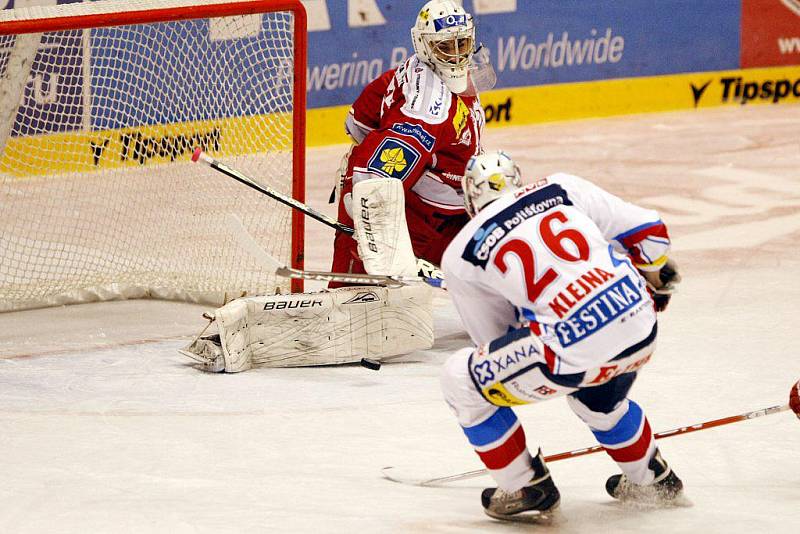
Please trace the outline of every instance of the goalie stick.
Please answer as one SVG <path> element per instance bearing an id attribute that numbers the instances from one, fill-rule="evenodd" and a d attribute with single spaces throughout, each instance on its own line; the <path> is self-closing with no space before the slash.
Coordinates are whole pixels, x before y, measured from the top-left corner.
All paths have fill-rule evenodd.
<path id="1" fill-rule="evenodd" d="M 653 434 L 655 439 L 661 439 L 742 421 L 779 413 L 790 409 L 789 405 L 785 404 L 709 421 L 695 424 Z M 449 483 L 480 477 L 488 474 L 487 469 L 479 469 L 450 475 L 431 478 L 416 478 L 405 475 L 395 467 L 389 466 L 381 470 L 383 477 L 391 481 L 403 484 L 427 487 L 443 486 Z M 552 462 L 595 453 L 604 450 L 602 446 L 597 445 L 592 447 L 579 449 L 550 455 L 544 458 L 545 462 Z"/>
<path id="2" fill-rule="evenodd" d="M 342 224 L 330 217 L 289 196 L 269 187 L 257 183 L 253 180 L 242 173 L 213 158 L 204 152 L 200 148 L 196 148 L 191 158 L 193 162 L 203 162 L 215 170 L 230 177 L 239 182 L 290 207 L 298 210 L 320 222 L 329 226 L 335 229 L 351 235 L 354 233 L 354 229 L 348 226 Z"/>
<path id="3" fill-rule="evenodd" d="M 343 224 L 299 201 L 272 188 L 257 183 L 246 175 L 219 161 L 210 156 L 198 147 L 193 151 L 192 161 L 205 163 L 213 169 L 267 196 L 303 213 L 324 224 L 336 230 L 351 235 L 355 234 L 353 228 Z M 298 271 L 292 276 L 278 273 L 282 276 L 293 278 L 350 283 L 377 283 L 375 281 L 364 281 L 371 275 L 347 275 L 351 278 L 359 276 L 360 280 L 333 278 L 329 276 L 340 276 L 334 273 L 306 271 Z M 444 278 L 442 271 L 434 264 L 421 258 L 417 258 L 417 267 L 419 276 L 432 286 L 444 288 L 443 283 L 434 283 L 428 282 Z M 379 277 L 378 283 L 385 283 L 385 277 Z M 300 272 L 305 272 L 307 276 L 299 276 Z M 297 271 L 290 268 L 289 271 Z"/>
<path id="4" fill-rule="evenodd" d="M 390 286 L 400 286 L 412 283 L 419 283 L 423 282 L 433 287 L 445 289 L 445 281 L 441 278 L 412 276 L 392 276 L 360 274 L 337 273 L 318 271 L 308 271 L 291 268 L 282 263 L 264 250 L 246 229 L 240 219 L 235 214 L 229 214 L 226 218 L 229 229 L 240 245 L 244 249 L 255 259 L 265 267 L 281 277 L 323 281 L 332 281 L 356 284 L 382 284 Z"/>

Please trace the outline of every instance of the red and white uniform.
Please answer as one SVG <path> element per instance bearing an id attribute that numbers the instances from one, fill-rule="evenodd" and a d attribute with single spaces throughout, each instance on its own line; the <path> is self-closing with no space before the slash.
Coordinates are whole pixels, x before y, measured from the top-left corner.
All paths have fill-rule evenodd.
<path id="1" fill-rule="evenodd" d="M 442 391 L 469 441 L 501 488 L 516 492 L 534 476 L 524 430 L 512 407 L 567 395 L 569 407 L 590 427 L 596 438 L 634 484 L 651 484 L 656 476 L 649 463 L 656 451 L 652 430 L 640 406 L 626 397 L 639 369 L 648 362 L 656 344 L 656 312 L 639 270 L 657 271 L 666 261 L 670 243 L 667 231 L 656 212 L 630 204 L 574 175 L 556 174 L 492 202 L 477 213 L 447 248 L 442 264 L 449 292 L 471 337 L 478 347 L 463 348 L 449 358 L 442 371 Z M 519 326 L 530 321 L 530 328 Z"/>
<path id="2" fill-rule="evenodd" d="M 658 270 L 666 261 L 670 243 L 666 228 L 656 212 L 626 202 L 579 177 L 566 174 L 555 174 L 517 192 L 500 198 L 479 212 L 450 244 L 442 263 L 450 294 L 473 341 L 480 345 L 500 337 L 521 321 L 530 321 L 533 329 L 554 354 L 553 373 L 579 373 L 597 367 L 648 335 L 656 322 L 655 311 L 644 280 L 637 270 Z"/>
<path id="3" fill-rule="evenodd" d="M 402 180 L 406 194 L 406 216 L 413 249 L 416 256 L 438 264 L 447 245 L 468 220 L 464 210 L 460 180 L 469 158 L 481 151 L 480 141 L 485 119 L 478 96 L 455 95 L 431 69 L 412 55 L 404 64 L 383 74 L 367 86 L 353 105 L 346 124 L 347 130 L 357 143 L 350 154 L 346 176 L 341 192 L 337 220 L 349 226 L 353 225 L 349 204 L 353 183 L 375 177 L 394 178 Z M 358 257 L 355 240 L 346 234 L 336 233 L 332 272 L 364 273 L 364 269 Z"/>

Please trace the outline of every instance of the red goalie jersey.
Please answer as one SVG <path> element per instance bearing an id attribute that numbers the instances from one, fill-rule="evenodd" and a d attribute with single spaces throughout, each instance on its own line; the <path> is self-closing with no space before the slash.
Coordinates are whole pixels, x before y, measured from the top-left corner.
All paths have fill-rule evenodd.
<path id="1" fill-rule="evenodd" d="M 338 205 L 338 221 L 352 227 L 350 202 L 353 183 L 375 177 L 394 178 L 402 180 L 406 196 L 406 218 L 415 255 L 438 265 L 447 245 L 469 219 L 464 210 L 461 178 L 468 160 L 481 151 L 480 139 L 485 122 L 484 113 L 477 96 L 455 95 L 431 69 L 412 55 L 404 64 L 383 74 L 367 86 L 353 105 L 345 126 L 357 144 L 350 154 Z M 338 232 L 335 239 L 332 271 L 337 272 L 365 273 L 363 265 L 358 257 L 356 242 L 349 235 Z"/>

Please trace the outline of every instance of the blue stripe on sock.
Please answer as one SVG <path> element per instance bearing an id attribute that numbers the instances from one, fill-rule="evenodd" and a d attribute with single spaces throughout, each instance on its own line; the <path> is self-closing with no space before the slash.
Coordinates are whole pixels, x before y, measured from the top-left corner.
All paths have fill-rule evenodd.
<path id="1" fill-rule="evenodd" d="M 598 442 L 604 445 L 611 446 L 626 442 L 633 438 L 639 430 L 643 420 L 643 413 L 639 405 L 634 402 L 629 400 L 629 407 L 627 412 L 613 428 L 607 431 L 600 431 L 592 430 Z"/>
<path id="2" fill-rule="evenodd" d="M 486 445 L 498 440 L 517 422 L 517 417 L 511 408 L 503 407 L 497 410 L 491 417 L 479 424 L 471 427 L 462 427 L 471 445 L 478 447 Z"/>

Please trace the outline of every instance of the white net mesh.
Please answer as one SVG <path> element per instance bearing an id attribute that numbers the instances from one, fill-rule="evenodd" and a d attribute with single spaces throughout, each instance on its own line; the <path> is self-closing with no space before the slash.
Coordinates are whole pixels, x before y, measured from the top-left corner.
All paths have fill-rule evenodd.
<path id="1" fill-rule="evenodd" d="M 0 311 L 113 298 L 159 297 L 217 303 L 239 294 L 272 292 L 282 282 L 266 275 L 227 232 L 224 222 L 227 213 L 236 213 L 264 248 L 289 264 L 291 251 L 291 210 L 200 164 L 189 162 L 196 145 L 261 183 L 291 195 L 293 188 L 293 15 L 290 11 L 50 32 L 40 34 L 0 36 L 0 130 Z M 192 4 L 172 1 L 81 4 L 67 6 L 69 11 L 172 6 Z M 25 10 L 18 10 L 12 18 L 26 18 Z"/>

